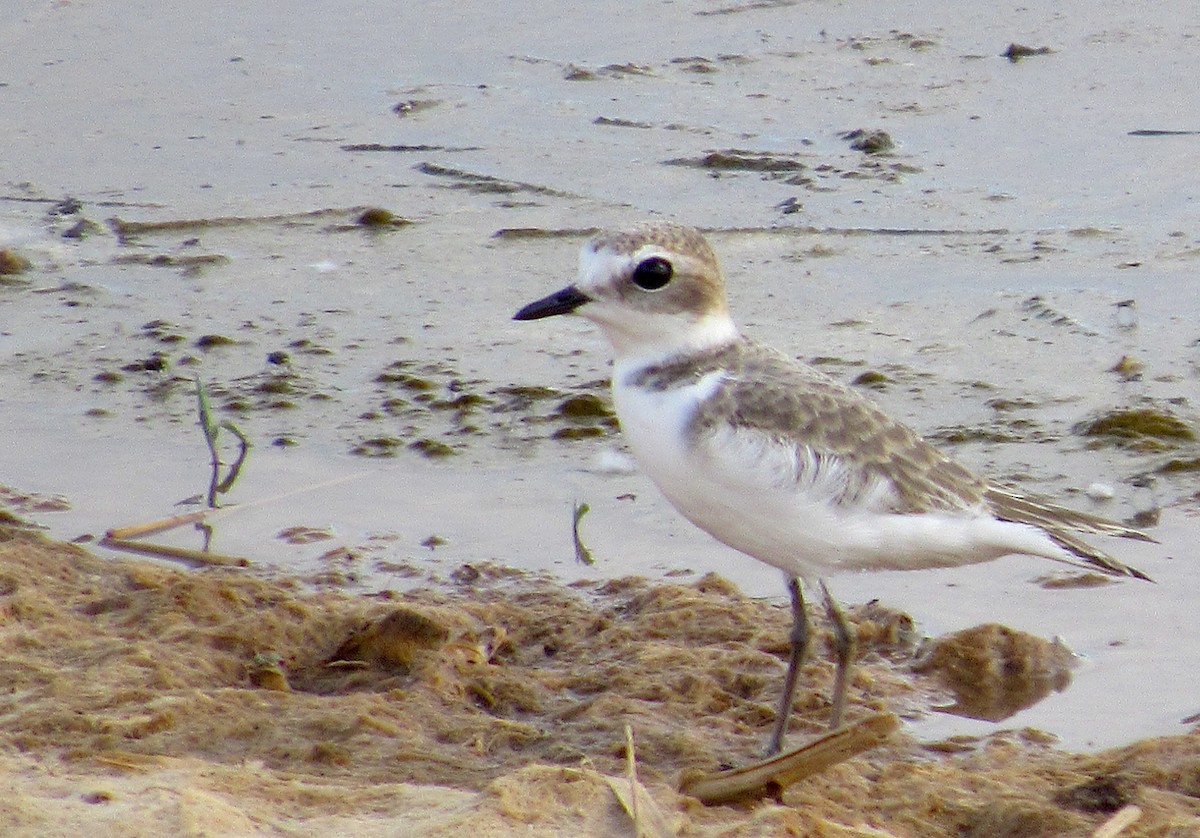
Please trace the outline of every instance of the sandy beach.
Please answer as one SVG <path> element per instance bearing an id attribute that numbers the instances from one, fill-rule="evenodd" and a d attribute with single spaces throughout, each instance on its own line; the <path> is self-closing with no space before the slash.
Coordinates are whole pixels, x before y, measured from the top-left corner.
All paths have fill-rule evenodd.
<path id="1" fill-rule="evenodd" d="M 1120 813 L 1139 835 L 1185 835 L 1195 828 L 1200 739 L 1193 734 L 1153 739 L 1090 755 L 1063 753 L 1045 733 L 1029 729 L 922 744 L 903 732 L 872 751 L 787 789 L 777 800 L 708 807 L 676 791 L 681 774 L 755 760 L 769 724 L 787 623 L 785 610 L 747 599 L 718 576 L 676 585 L 629 578 L 573 589 L 514 570 L 488 566 L 451 588 L 423 588 L 397 599 L 307 592 L 294 584 L 262 581 L 240 573 L 177 570 L 148 562 L 102 559 L 19 528 L 3 530 L 3 671 L 9 688 L 0 711 L 5 793 L 2 814 L 7 835 L 53 835 L 83 828 L 96 835 L 664 835 L 1004 836 L 1090 834 Z M 862 655 L 851 693 L 854 710 L 915 711 L 940 693 L 936 681 L 904 671 L 910 649 L 894 613 L 853 613 Z M 634 729 L 637 775 L 654 803 L 637 824 L 619 802 L 628 785 L 624 726 Z M 792 740 L 819 734 L 829 711 L 820 693 L 798 705 Z M 806 668 L 808 682 L 827 694 L 833 668 L 823 660 Z"/>

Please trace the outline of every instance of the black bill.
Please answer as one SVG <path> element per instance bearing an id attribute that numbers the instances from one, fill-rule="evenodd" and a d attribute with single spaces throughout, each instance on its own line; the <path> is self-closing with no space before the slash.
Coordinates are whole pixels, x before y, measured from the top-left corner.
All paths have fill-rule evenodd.
<path id="1" fill-rule="evenodd" d="M 591 300 L 573 285 L 562 289 L 548 296 L 524 306 L 512 318 L 520 321 L 531 320 L 570 313 Z"/>

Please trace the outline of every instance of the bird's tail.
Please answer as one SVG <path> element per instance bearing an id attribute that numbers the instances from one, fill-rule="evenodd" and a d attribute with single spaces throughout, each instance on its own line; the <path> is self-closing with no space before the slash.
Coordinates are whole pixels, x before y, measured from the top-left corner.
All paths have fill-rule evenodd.
<path id="1" fill-rule="evenodd" d="M 1157 541 L 1144 532 L 1109 519 L 1057 505 L 1037 496 L 1024 494 L 1005 487 L 989 486 L 985 492 L 985 499 L 999 519 L 1040 527 L 1059 546 L 1083 560 L 1089 566 L 1112 576 L 1128 576 L 1151 581 L 1148 575 L 1119 561 L 1081 538 L 1077 532 L 1093 533 L 1151 542 Z"/>

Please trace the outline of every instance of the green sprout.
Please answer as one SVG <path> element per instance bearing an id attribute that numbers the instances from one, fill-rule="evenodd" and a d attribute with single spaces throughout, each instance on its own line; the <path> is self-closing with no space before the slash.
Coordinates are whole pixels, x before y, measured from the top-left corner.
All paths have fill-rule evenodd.
<path id="1" fill-rule="evenodd" d="M 583 543 L 580 535 L 579 528 L 581 520 L 590 510 L 589 504 L 576 502 L 574 506 L 573 517 L 573 534 L 575 558 L 578 563 L 590 566 L 595 565 L 595 560 L 590 551 Z"/>
<path id="2" fill-rule="evenodd" d="M 206 392 L 198 376 L 195 380 L 200 425 L 210 452 L 211 466 L 211 476 L 206 501 L 209 508 L 217 508 L 217 496 L 229 491 L 239 475 L 241 467 L 249 451 L 250 443 L 243 432 L 228 420 L 214 421 Z M 239 451 L 235 461 L 229 467 L 225 478 L 221 478 L 222 463 L 219 449 L 218 438 L 221 430 L 227 430 L 235 436 L 239 443 Z"/>

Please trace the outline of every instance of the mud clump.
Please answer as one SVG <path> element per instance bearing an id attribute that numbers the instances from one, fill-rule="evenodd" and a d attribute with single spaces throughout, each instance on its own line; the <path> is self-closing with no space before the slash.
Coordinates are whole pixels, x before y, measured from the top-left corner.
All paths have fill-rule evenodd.
<path id="1" fill-rule="evenodd" d="M 236 343 L 234 339 L 218 334 L 207 334 L 201 336 L 195 340 L 194 345 L 201 350 L 205 350 L 232 345 Z"/>
<path id="2" fill-rule="evenodd" d="M 595 438 L 607 435 L 615 431 L 618 426 L 618 421 L 611 405 L 607 400 L 593 393 L 583 393 L 570 396 L 559 403 L 551 417 L 553 421 L 565 422 L 565 426 L 557 428 L 551 435 L 552 439 L 561 440 Z"/>
<path id="3" fill-rule="evenodd" d="M 436 650 L 449 638 L 449 628 L 436 619 L 409 608 L 397 608 L 380 619 L 373 621 L 354 631 L 338 649 L 327 664 L 352 661 L 371 663 L 378 665 L 408 668 L 412 665 L 415 656 L 422 650 Z"/>
<path id="4" fill-rule="evenodd" d="M 1009 44 L 1007 48 L 1001 53 L 1001 57 L 1007 58 L 1011 62 L 1015 63 L 1025 58 L 1035 56 L 1048 55 L 1053 53 L 1053 49 L 1047 46 L 1035 47 L 1031 47 L 1013 42 Z"/>
<path id="5" fill-rule="evenodd" d="M 1132 788 L 1134 784 L 1129 777 L 1113 773 L 1105 773 L 1080 784 L 1056 793 L 1054 797 L 1056 802 L 1082 812 L 1090 813 L 1094 812 L 1113 813 L 1132 802 Z"/>
<path id="6" fill-rule="evenodd" d="M 895 148 L 895 143 L 889 133 L 880 129 L 856 129 L 842 133 L 841 138 L 850 142 L 851 149 L 870 155 L 886 154 Z"/>
<path id="7" fill-rule="evenodd" d="M 768 173 L 795 172 L 805 169 L 805 164 L 793 158 L 770 153 L 738 149 L 708 151 L 700 157 L 692 158 L 676 158 L 664 161 L 666 165 L 682 166 L 705 169 L 711 171 L 732 171 Z"/>
<path id="8" fill-rule="evenodd" d="M 121 366 L 121 370 L 125 372 L 162 372 L 168 368 L 170 362 L 168 356 L 160 352 L 155 352 L 146 358 L 131 362 Z"/>
<path id="9" fill-rule="evenodd" d="M 1183 473 L 1200 471 L 1200 457 L 1192 457 L 1190 458 L 1173 458 L 1164 463 L 1156 469 L 1159 473 L 1166 474 Z"/>
<path id="10" fill-rule="evenodd" d="M 399 216 L 391 211 L 383 208 L 372 207 L 361 211 L 355 219 L 355 224 L 361 227 L 376 229 L 393 229 L 406 226 L 413 222 Z"/>
<path id="11" fill-rule="evenodd" d="M 1196 440 L 1196 433 L 1187 422 L 1165 411 L 1154 408 L 1134 408 L 1113 410 L 1075 426 L 1074 432 L 1083 436 L 1112 441 L 1116 444 L 1146 450 L 1160 450 Z"/>
<path id="12" fill-rule="evenodd" d="M 0 277 L 14 277 L 27 272 L 32 268 L 32 264 L 29 260 L 12 249 L 6 248 L 0 248 Z"/>
<path id="13" fill-rule="evenodd" d="M 414 441 L 408 444 L 408 448 L 417 452 L 428 458 L 434 459 L 438 459 L 452 456 L 458 453 L 452 446 L 443 442 L 429 438 L 423 438 Z"/>
<path id="14" fill-rule="evenodd" d="M 396 452 L 403 446 L 403 441 L 393 437 L 381 436 L 362 440 L 351 449 L 351 453 L 359 456 L 374 457 L 386 457 L 395 456 Z"/>
<path id="15" fill-rule="evenodd" d="M 889 384 L 893 383 L 893 379 L 881 372 L 874 370 L 870 370 L 859 374 L 851 381 L 851 385 L 879 390 L 885 389 Z"/>
<path id="16" fill-rule="evenodd" d="M 581 394 L 570 397 L 559 404 L 557 412 L 560 416 L 569 417 L 611 417 L 615 415 L 613 410 L 605 401 L 595 394 Z"/>
<path id="17" fill-rule="evenodd" d="M 1053 691 L 1062 692 L 1070 683 L 1075 659 L 1071 651 L 1059 641 L 1052 642 L 996 624 L 987 624 L 943 636 L 934 641 L 913 668 L 915 672 L 935 675 L 955 696 L 955 704 L 937 708 L 942 712 L 989 721 L 1001 721 L 1036 703 Z"/>

